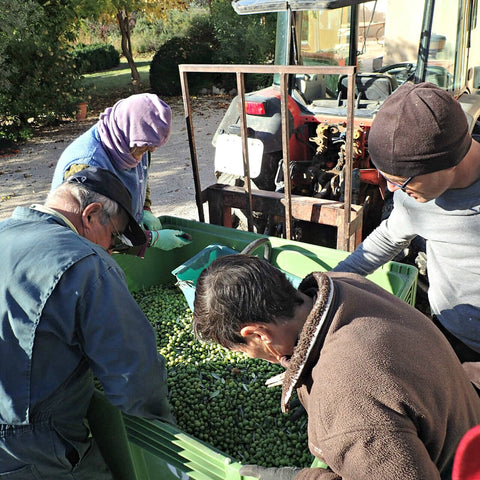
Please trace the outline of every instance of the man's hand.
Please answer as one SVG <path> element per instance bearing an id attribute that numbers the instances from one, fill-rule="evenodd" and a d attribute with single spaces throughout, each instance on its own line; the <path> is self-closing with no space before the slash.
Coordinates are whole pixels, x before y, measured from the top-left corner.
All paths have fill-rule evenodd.
<path id="1" fill-rule="evenodd" d="M 162 226 L 161 222 L 151 211 L 144 209 L 143 211 L 143 215 L 141 223 L 144 229 L 153 231 L 156 230 L 161 230 Z"/>
<path id="2" fill-rule="evenodd" d="M 418 269 L 420 274 L 425 276 L 427 273 L 427 257 L 425 252 L 420 251 L 415 259 L 415 263 Z"/>
<path id="3" fill-rule="evenodd" d="M 192 237 L 188 234 L 179 230 L 165 229 L 163 230 L 155 230 L 151 231 L 152 238 L 149 246 L 152 247 L 167 251 L 177 248 L 182 247 L 192 242 Z"/>
<path id="4" fill-rule="evenodd" d="M 268 468 L 256 465 L 246 465 L 241 467 L 239 471 L 240 475 L 253 477 L 262 480 L 293 480 L 300 471 L 302 468 L 294 467 L 272 468 Z"/>

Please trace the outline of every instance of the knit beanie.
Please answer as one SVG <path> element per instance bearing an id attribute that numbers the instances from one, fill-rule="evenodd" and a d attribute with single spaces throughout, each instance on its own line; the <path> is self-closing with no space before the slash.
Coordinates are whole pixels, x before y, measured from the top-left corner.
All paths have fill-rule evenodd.
<path id="1" fill-rule="evenodd" d="M 413 84 L 407 81 L 391 95 L 384 102 L 374 120 L 368 136 L 368 146 L 372 162 L 378 170 L 393 176 L 406 177 L 421 175 L 449 168 L 458 164 L 464 157 L 470 148 L 472 140 L 468 130 L 467 118 L 461 106 L 450 93 L 430 83 Z"/>

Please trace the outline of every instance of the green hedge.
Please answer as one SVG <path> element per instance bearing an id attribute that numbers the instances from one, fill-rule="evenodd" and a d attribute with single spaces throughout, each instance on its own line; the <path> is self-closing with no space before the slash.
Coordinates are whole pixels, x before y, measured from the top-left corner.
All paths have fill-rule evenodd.
<path id="1" fill-rule="evenodd" d="M 79 44 L 72 53 L 73 59 L 77 67 L 77 71 L 82 74 L 95 72 L 113 68 L 119 65 L 120 61 L 120 54 L 111 44 L 96 43 L 88 45 Z"/>
<path id="2" fill-rule="evenodd" d="M 237 15 L 228 0 L 212 0 L 210 13 L 193 17 L 186 32 L 168 40 L 159 48 L 152 60 L 150 70 L 150 84 L 153 91 L 160 96 L 180 95 L 181 91 L 178 64 L 267 64 L 273 61 L 275 45 L 276 14 L 256 15 Z M 231 74 L 188 73 L 189 91 L 194 94 L 199 92 L 202 88 L 215 86 L 228 91 L 236 87 L 236 76 Z M 270 75 L 250 74 L 245 77 L 246 90 L 254 90 L 273 83 Z"/>
<path id="3" fill-rule="evenodd" d="M 150 67 L 150 85 L 155 94 L 162 96 L 173 96 L 181 94 L 181 90 L 178 65 L 191 63 L 210 64 L 214 57 L 214 53 L 219 47 L 218 42 L 215 37 L 213 25 L 208 17 L 198 17 L 192 23 L 186 36 L 172 38 L 163 44 L 153 57 Z M 210 85 L 215 80 L 215 76 L 203 73 L 189 74 L 189 84 L 190 92 L 194 94 L 204 87 Z"/>
<path id="4" fill-rule="evenodd" d="M 29 0 L 14 2 L 7 0 L 0 0 L 0 143 L 24 140 L 31 136 L 35 127 L 56 124 L 61 118 L 73 116 L 76 106 L 83 93 L 79 75 L 75 69 L 71 58 L 69 45 L 73 42 L 75 34 L 75 13 L 72 8 L 65 8 L 65 0 L 51 0 L 47 1 Z"/>

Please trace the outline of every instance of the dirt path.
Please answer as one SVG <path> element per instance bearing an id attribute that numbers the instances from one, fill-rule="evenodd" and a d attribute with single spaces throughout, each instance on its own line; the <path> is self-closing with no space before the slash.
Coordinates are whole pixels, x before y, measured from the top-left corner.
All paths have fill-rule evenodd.
<path id="1" fill-rule="evenodd" d="M 89 110 L 87 120 L 79 122 L 69 122 L 37 132 L 35 137 L 19 147 L 18 153 L 8 152 L 0 157 L 0 221 L 11 215 L 16 206 L 43 202 L 48 192 L 56 163 L 61 153 L 72 140 L 85 131 L 96 122 L 101 111 L 109 105 L 98 105 L 95 109 Z M 157 215 L 169 215 L 189 219 L 198 220 L 188 138 L 184 116 L 183 103 L 180 97 L 166 99 L 173 110 L 173 122 L 171 134 L 168 143 L 153 153 L 150 180 L 153 212 Z M 214 150 L 211 142 L 215 131 L 231 99 L 224 96 L 203 96 L 192 99 L 192 107 L 196 146 L 199 165 L 201 186 L 204 188 L 215 182 L 213 166 Z"/>

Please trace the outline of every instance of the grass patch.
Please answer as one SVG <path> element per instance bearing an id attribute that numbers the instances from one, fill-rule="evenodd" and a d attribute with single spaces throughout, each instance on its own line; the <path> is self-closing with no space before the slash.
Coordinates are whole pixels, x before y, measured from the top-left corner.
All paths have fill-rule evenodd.
<path id="1" fill-rule="evenodd" d="M 127 61 L 122 56 L 119 66 L 114 69 L 83 75 L 83 87 L 89 96 L 102 96 L 107 94 L 112 91 L 125 90 L 132 88 L 131 77 L 131 71 Z M 139 59 L 134 59 L 139 73 L 142 86 L 142 90 L 149 89 L 150 86 L 149 77 L 151 58 L 143 57 Z"/>

